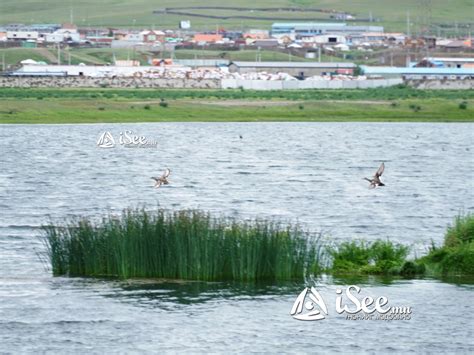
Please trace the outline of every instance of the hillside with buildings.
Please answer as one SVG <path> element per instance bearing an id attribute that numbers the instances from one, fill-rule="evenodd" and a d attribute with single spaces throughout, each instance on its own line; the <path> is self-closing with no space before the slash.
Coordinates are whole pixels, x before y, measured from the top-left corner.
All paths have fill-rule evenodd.
<path id="1" fill-rule="evenodd" d="M 149 2 L 141 1 L 136 12 L 131 12 L 124 23 L 111 25 L 116 18 L 115 1 L 109 1 L 108 13 L 102 15 L 103 7 L 97 5 L 97 12 L 85 11 L 80 4 L 56 7 L 47 15 L 39 9 L 30 21 L 12 22 L 26 13 L 21 6 L 5 1 L 0 6 L 12 15 L 0 19 L 0 44 L 1 68 L 5 77 L 87 77 L 100 78 L 129 77 L 137 78 L 235 80 L 220 84 L 216 87 L 260 88 L 264 86 L 241 82 L 241 80 L 290 81 L 306 81 L 306 83 L 292 84 L 290 88 L 311 88 L 326 87 L 324 83 L 330 81 L 346 82 L 379 79 L 391 79 L 378 86 L 385 86 L 415 79 L 430 80 L 469 80 L 468 88 L 474 73 L 474 52 L 468 14 L 472 7 L 460 0 L 457 10 L 465 8 L 464 14 L 448 13 L 455 18 L 455 26 L 448 25 L 448 15 L 439 16 L 445 7 L 434 1 L 406 3 L 405 30 L 394 31 L 394 25 L 382 19 L 390 5 L 383 11 L 379 3 L 363 0 L 358 8 L 335 1 L 320 2 L 307 6 L 279 2 L 280 7 L 259 3 L 259 7 L 246 8 L 243 4 L 236 4 L 232 7 L 209 4 L 200 6 L 186 7 L 151 7 Z M 140 15 L 149 10 L 156 20 L 144 25 Z M 372 84 L 346 84 L 350 87 L 373 87 Z M 389 17 L 393 20 L 401 13 L 398 9 Z M 2 85 L 12 85 L 17 81 L 5 80 Z M 272 85 L 267 88 L 285 88 L 290 86 Z M 425 4 L 423 15 L 419 12 L 421 3 Z M 206 18 L 207 28 L 198 24 Z M 60 21 L 68 13 L 69 21 Z M 124 12 L 128 5 L 117 7 Z M 232 23 L 237 17 L 241 26 Z M 369 19 L 362 16 L 369 10 Z M 431 7 L 436 5 L 436 11 L 430 12 Z M 96 22 L 100 18 L 108 21 Z"/>
<path id="2" fill-rule="evenodd" d="M 164 0 L 160 1 L 141 0 L 119 1 L 121 0 L 82 1 L 23 0 L 1 0 L 0 5 L 0 24 L 13 23 L 36 24 L 73 22 L 82 27 L 115 27 L 138 28 L 153 27 L 159 29 L 178 29 L 180 21 L 190 21 L 191 28 L 206 31 L 215 30 L 217 26 L 232 30 L 242 30 L 256 27 L 269 30 L 272 23 L 276 22 L 307 21 L 325 22 L 340 21 L 349 21 L 355 24 L 374 24 L 384 26 L 387 31 L 408 31 L 418 34 L 428 32 L 444 35 L 449 33 L 460 34 L 467 34 L 472 27 L 474 15 L 472 1 L 468 0 L 445 1 L 439 0 L 401 0 L 397 1 L 379 0 L 361 0 L 357 1 L 331 0 L 316 1 L 294 0 L 261 0 L 257 2 L 246 0 L 239 0 L 228 5 L 217 0 L 197 1 L 192 2 Z"/>

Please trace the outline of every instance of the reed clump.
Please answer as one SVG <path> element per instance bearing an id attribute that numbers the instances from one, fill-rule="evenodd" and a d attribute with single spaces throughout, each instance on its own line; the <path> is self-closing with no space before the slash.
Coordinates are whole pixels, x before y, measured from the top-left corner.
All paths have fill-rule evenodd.
<path id="1" fill-rule="evenodd" d="M 358 241 L 344 242 L 335 247 L 329 248 L 329 252 L 332 258 L 332 266 L 330 271 L 335 274 L 389 274 L 393 275 L 402 274 L 405 268 L 406 258 L 410 249 L 406 246 L 392 242 L 388 240 L 377 240 L 373 242 Z"/>
<path id="2" fill-rule="evenodd" d="M 161 210 L 150 212 L 143 210 L 125 210 L 120 217 L 109 216 L 96 223 L 87 218 L 60 226 L 49 225 L 44 227 L 47 245 L 54 275 L 109 277 L 130 278 L 137 277 L 216 281 L 224 280 L 247 281 L 274 281 L 303 279 L 306 275 L 319 273 L 322 247 L 317 236 L 308 235 L 295 226 L 283 227 L 279 224 L 266 220 L 246 222 L 240 222 L 223 218 L 215 218 L 206 213 L 198 211 L 184 211 L 172 212 Z"/>
<path id="3" fill-rule="evenodd" d="M 467 213 L 469 214 L 457 216 L 454 220 L 454 223 L 450 226 L 447 229 L 443 246 L 437 247 L 433 244 L 428 255 L 423 257 L 416 262 L 425 265 L 428 274 L 435 275 L 441 274 L 450 276 L 455 275 L 474 275 L 474 213 Z"/>

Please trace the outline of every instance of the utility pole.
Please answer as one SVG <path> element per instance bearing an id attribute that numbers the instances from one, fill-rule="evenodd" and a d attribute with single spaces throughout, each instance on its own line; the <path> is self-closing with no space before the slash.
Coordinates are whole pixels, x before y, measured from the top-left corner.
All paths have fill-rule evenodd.
<path id="1" fill-rule="evenodd" d="M 411 36 L 410 31 L 410 13 L 408 10 L 406 15 L 407 19 L 407 30 L 406 28 L 407 33 L 407 37 L 410 37 Z"/>

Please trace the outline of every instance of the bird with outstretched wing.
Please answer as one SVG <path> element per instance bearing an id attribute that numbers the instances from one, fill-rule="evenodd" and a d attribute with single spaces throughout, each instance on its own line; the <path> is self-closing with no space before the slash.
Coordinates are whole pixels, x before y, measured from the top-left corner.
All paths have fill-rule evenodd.
<path id="1" fill-rule="evenodd" d="M 166 168 L 163 174 L 159 177 L 152 177 L 153 180 L 155 180 L 155 184 L 154 186 L 155 188 L 159 188 L 162 185 L 168 185 L 169 183 L 168 178 L 171 172 L 169 168 Z"/>
<path id="2" fill-rule="evenodd" d="M 374 188 L 377 186 L 384 186 L 386 185 L 381 182 L 380 178 L 384 172 L 385 166 L 383 162 L 382 163 L 376 172 L 372 179 L 367 178 L 363 178 L 366 180 L 370 182 L 369 188 Z"/>

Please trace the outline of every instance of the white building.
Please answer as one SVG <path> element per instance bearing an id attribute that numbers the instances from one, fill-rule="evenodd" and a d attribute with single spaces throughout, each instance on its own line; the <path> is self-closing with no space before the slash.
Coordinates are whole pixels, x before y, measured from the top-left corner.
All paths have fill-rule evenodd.
<path id="1" fill-rule="evenodd" d="M 303 37 L 301 41 L 305 44 L 328 44 L 332 45 L 341 44 L 345 44 L 346 42 L 346 37 L 342 35 L 333 35 L 330 34 L 326 35 L 311 36 Z"/>
<path id="2" fill-rule="evenodd" d="M 20 76 L 36 75 L 51 76 L 74 76 L 97 77 L 129 76 L 130 76 L 138 72 L 144 72 L 154 67 L 124 66 L 104 66 L 82 65 L 48 65 L 26 64 L 15 71 L 15 75 Z"/>
<path id="3" fill-rule="evenodd" d="M 48 34 L 46 34 L 45 39 L 46 42 L 54 43 L 67 42 L 73 42 L 77 43 L 80 42 L 80 35 L 77 30 L 71 29 L 58 29 L 58 30 L 52 33 Z"/>
<path id="4" fill-rule="evenodd" d="M 36 31 L 7 31 L 7 40 L 37 40 L 40 34 Z"/>

